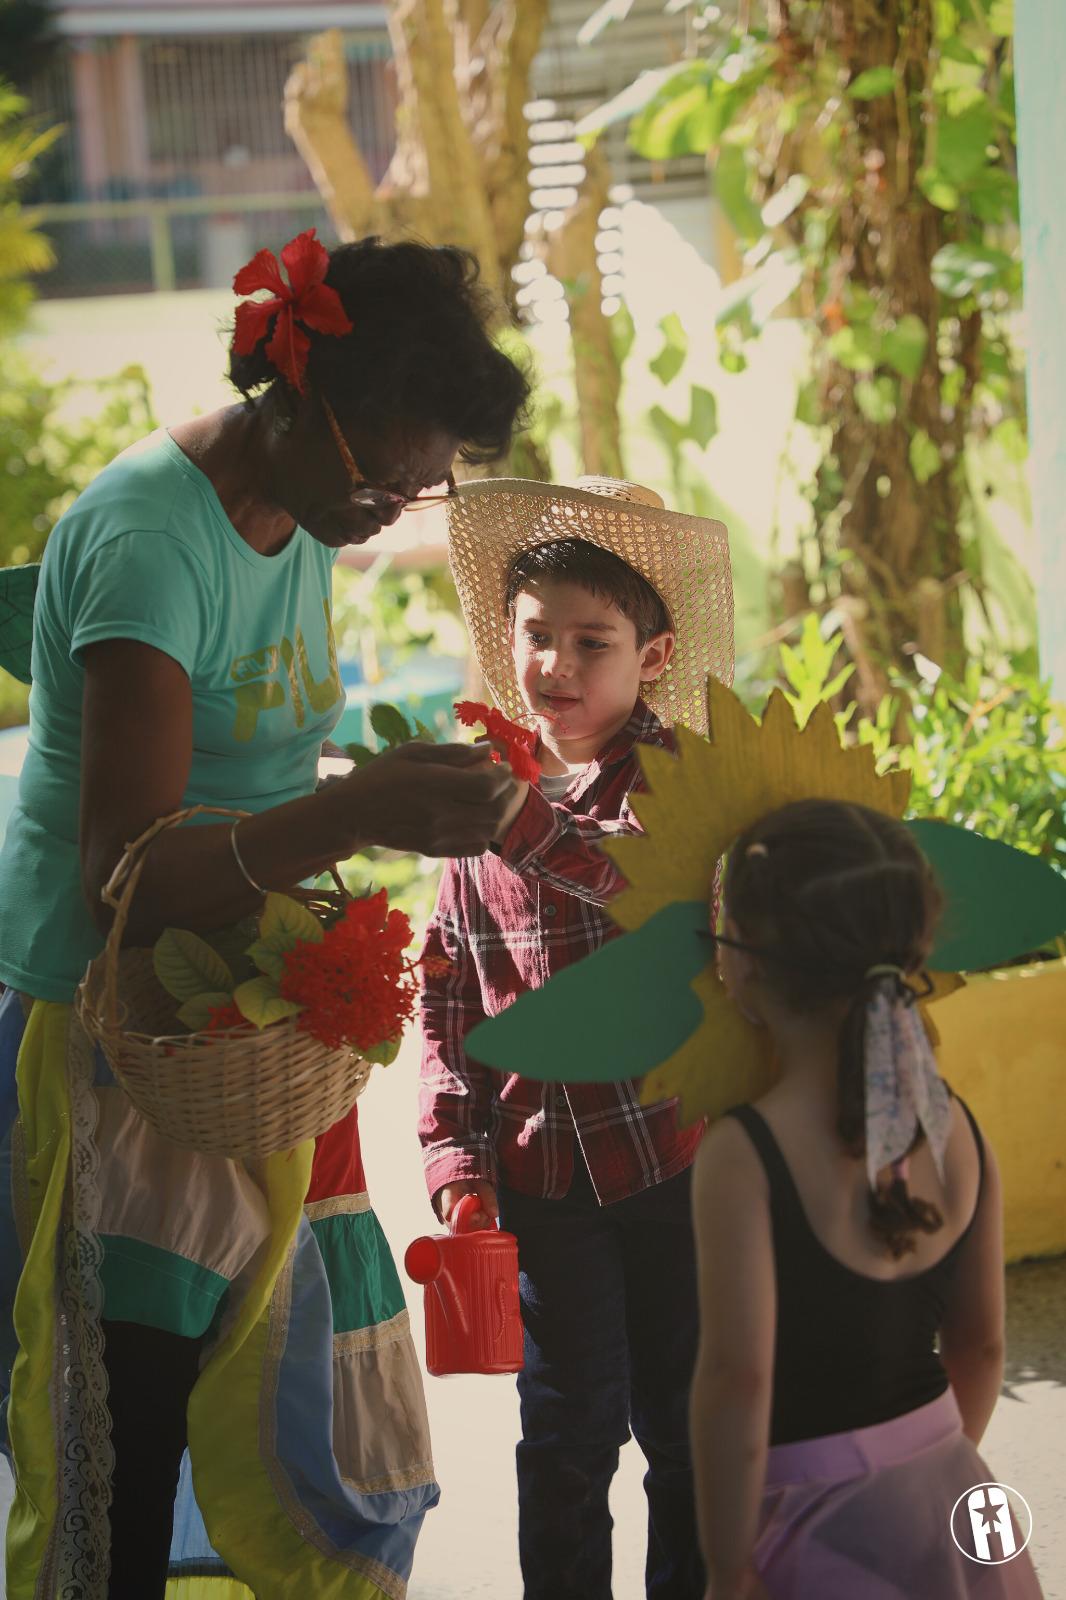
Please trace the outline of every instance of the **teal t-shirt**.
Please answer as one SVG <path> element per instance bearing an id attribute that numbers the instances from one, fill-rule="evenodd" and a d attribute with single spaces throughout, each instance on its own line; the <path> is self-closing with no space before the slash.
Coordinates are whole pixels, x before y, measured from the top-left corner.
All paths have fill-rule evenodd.
<path id="1" fill-rule="evenodd" d="M 193 755 L 184 805 L 207 804 L 257 812 L 314 791 L 321 745 L 343 712 L 343 695 L 330 620 L 333 552 L 299 528 L 283 551 L 269 558 L 256 552 L 235 532 L 210 482 L 163 431 L 124 453 L 105 469 L 58 522 L 46 546 L 34 614 L 29 745 L 0 860 L 0 981 L 46 1000 L 68 1001 L 102 942 L 82 897 L 78 844 L 83 648 L 94 642 L 123 638 L 145 642 L 177 660 L 191 681 L 193 701 Z"/>

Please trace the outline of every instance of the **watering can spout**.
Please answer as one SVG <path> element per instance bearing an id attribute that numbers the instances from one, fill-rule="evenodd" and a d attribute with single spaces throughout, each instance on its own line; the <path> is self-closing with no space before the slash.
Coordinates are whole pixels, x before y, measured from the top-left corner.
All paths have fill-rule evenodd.
<path id="1" fill-rule="evenodd" d="M 447 1264 L 437 1241 L 429 1236 L 421 1236 L 409 1246 L 404 1259 L 405 1269 L 412 1280 L 427 1287 L 431 1285 L 437 1294 L 454 1339 L 458 1342 L 469 1338 L 469 1324 L 465 1308 L 454 1277 Z"/>

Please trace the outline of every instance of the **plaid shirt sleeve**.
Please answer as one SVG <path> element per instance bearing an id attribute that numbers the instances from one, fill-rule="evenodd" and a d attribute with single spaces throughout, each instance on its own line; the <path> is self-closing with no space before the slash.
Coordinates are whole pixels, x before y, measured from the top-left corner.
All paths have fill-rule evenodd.
<path id="1" fill-rule="evenodd" d="M 626 881 L 617 867 L 599 847 L 604 840 L 642 831 L 625 795 L 620 800 L 618 819 L 607 820 L 575 813 L 560 805 L 552 805 L 538 789 L 531 786 L 524 806 L 500 849 L 500 858 L 510 870 L 522 876 L 534 876 L 550 886 L 597 905 L 604 905 L 622 890 Z M 643 786 L 639 776 L 634 782 L 631 770 L 628 774 L 633 788 Z"/>
<path id="2" fill-rule="evenodd" d="M 442 874 L 435 909 L 427 930 L 422 956 L 443 957 L 450 965 L 444 975 L 432 976 L 422 969 L 420 1015 L 423 1044 L 419 1092 L 419 1137 L 422 1144 L 426 1181 L 431 1197 L 448 1183 L 463 1179 L 484 1179 L 496 1185 L 497 1177 L 495 1149 L 488 1131 L 493 1095 L 490 1072 L 467 1060 L 464 1037 L 484 1016 L 480 983 L 462 917 L 461 879 L 464 863 L 448 859 Z"/>

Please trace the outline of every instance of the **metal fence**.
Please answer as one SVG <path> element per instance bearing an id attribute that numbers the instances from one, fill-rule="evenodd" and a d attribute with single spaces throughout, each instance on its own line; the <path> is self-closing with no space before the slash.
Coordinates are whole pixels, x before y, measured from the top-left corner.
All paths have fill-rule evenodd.
<path id="1" fill-rule="evenodd" d="M 313 191 L 284 194 L 208 196 L 155 200 L 81 202 L 37 207 L 43 232 L 52 240 L 57 265 L 37 281 L 46 298 L 200 287 L 228 287 L 236 271 L 260 248 L 278 249 L 296 233 L 314 225 L 325 243 L 333 242 L 332 225 L 317 193 Z"/>
<path id="2" fill-rule="evenodd" d="M 260 247 L 276 248 L 300 229 L 315 225 L 328 243 L 333 231 L 306 169 L 283 128 L 282 103 L 285 79 L 307 44 L 300 35 L 98 39 L 60 48 L 29 92 L 33 112 L 43 125 L 62 125 L 63 133 L 41 163 L 29 200 L 54 245 L 56 266 L 37 280 L 38 292 L 47 297 L 228 285 L 237 269 Z M 394 147 L 394 110 L 387 34 L 366 33 L 347 36 L 351 125 L 374 177 L 382 177 Z"/>

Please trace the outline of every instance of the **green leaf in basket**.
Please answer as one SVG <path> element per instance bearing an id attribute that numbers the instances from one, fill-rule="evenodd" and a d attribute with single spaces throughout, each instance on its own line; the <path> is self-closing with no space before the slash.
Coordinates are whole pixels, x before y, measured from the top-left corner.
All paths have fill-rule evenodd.
<path id="1" fill-rule="evenodd" d="M 279 982 L 284 974 L 285 970 L 283 953 L 271 947 L 262 940 L 257 940 L 246 952 L 259 970 Z"/>
<path id="2" fill-rule="evenodd" d="M 257 937 L 257 919 L 253 914 L 230 926 L 202 934 L 207 944 L 226 962 L 234 976 L 235 981 L 242 981 L 246 978 L 254 975 L 248 956 L 248 947 Z"/>
<path id="3" fill-rule="evenodd" d="M 232 992 L 204 992 L 185 1002 L 177 1011 L 177 1018 L 193 1032 L 205 1029 L 210 1022 L 212 1010 L 231 1005 L 233 998 Z"/>
<path id="4" fill-rule="evenodd" d="M 322 942 L 323 930 L 317 918 L 304 906 L 288 896 L 272 892 L 267 894 L 259 922 L 259 942 L 269 950 L 281 954 L 295 949 L 300 942 Z"/>
<path id="5" fill-rule="evenodd" d="M 360 1051 L 359 1054 L 367 1061 L 384 1066 L 388 1066 L 395 1060 L 400 1048 L 400 1040 L 386 1040 L 374 1047 Z"/>
<path id="6" fill-rule="evenodd" d="M 233 993 L 233 1000 L 243 1015 L 257 1028 L 262 1029 L 289 1016 L 299 1013 L 303 1008 L 299 1003 L 284 999 L 280 994 L 277 982 L 269 976 L 264 975 L 239 985 Z"/>
<path id="7" fill-rule="evenodd" d="M 235 978 L 226 963 L 205 941 L 187 930 L 166 928 L 156 944 L 153 953 L 154 970 L 161 984 L 175 998 L 184 1002 L 204 993 L 232 992 Z"/>

